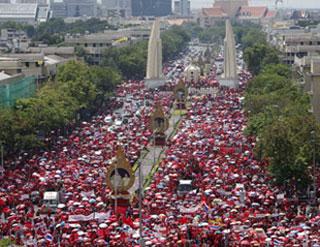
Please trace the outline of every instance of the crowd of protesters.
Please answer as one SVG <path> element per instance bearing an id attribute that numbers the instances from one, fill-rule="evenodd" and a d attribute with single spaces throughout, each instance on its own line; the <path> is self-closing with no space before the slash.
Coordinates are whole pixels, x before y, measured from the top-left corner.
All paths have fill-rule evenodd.
<path id="1" fill-rule="evenodd" d="M 242 133 L 246 126 L 246 119 L 241 103 L 246 82 L 251 78 L 250 74 L 244 71 L 240 74 L 240 89 L 230 89 L 219 86 L 213 65 L 210 75 L 201 78 L 201 87 L 218 89 L 215 94 L 190 94 L 189 99 L 190 105 L 186 115 L 182 117 L 176 134 L 167 143 L 165 155 L 149 186 L 144 193 L 142 208 L 143 239 L 145 246 L 320 246 L 320 213 L 306 204 L 290 200 L 282 190 L 271 185 L 266 162 L 259 162 L 253 158 L 254 137 L 247 137 Z M 142 151 L 150 144 L 152 133 L 149 127 L 150 116 L 155 102 L 160 102 L 168 115 L 173 103 L 173 94 L 166 90 L 173 87 L 171 82 L 161 90 L 145 89 L 143 82 L 129 81 L 118 87 L 112 106 L 122 106 L 96 116 L 89 122 L 84 122 L 73 130 L 67 137 L 59 136 L 52 150 L 35 155 L 30 159 L 19 158 L 15 161 L 16 169 L 6 169 L 0 185 L 0 237 L 9 237 L 19 245 L 30 246 L 140 246 L 138 203 L 133 202 L 132 206 L 117 214 L 109 203 L 110 189 L 106 187 L 105 169 L 111 164 L 118 146 L 124 147 L 126 155 L 132 165 L 136 162 Z M 54 212 L 42 204 L 43 193 L 47 191 L 59 191 L 62 200 Z M 179 183 L 182 179 L 191 181 L 191 189 L 187 191 L 179 191 Z"/>

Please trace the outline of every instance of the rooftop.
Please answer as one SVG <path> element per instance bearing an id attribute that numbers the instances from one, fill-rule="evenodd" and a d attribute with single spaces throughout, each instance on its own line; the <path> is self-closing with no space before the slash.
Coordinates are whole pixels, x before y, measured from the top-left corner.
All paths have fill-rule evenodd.
<path id="1" fill-rule="evenodd" d="M 37 13 L 37 4 L 8 4 L 0 3 L 0 17 L 4 18 L 5 17 L 13 17 L 17 16 L 22 17 L 35 17 Z"/>
<path id="2" fill-rule="evenodd" d="M 228 15 L 221 9 L 223 8 L 218 7 L 214 7 L 212 8 L 204 8 L 202 9 L 202 13 L 204 16 L 211 17 L 225 17 Z"/>
<path id="3" fill-rule="evenodd" d="M 240 8 L 239 15 L 241 17 L 251 17 L 260 18 L 264 17 L 267 13 L 268 12 L 268 8 L 264 6 L 258 6 L 254 7 L 250 6 L 243 6 Z"/>

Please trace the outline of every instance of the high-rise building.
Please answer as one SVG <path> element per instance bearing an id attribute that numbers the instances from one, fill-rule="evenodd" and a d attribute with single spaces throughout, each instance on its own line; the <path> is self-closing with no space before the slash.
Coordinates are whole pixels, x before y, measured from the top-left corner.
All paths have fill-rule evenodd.
<path id="1" fill-rule="evenodd" d="M 135 16 L 166 16 L 171 15 L 172 11 L 172 0 L 132 0 L 132 15 Z"/>
<path id="2" fill-rule="evenodd" d="M 51 0 L 50 2 L 50 6 L 52 13 L 52 17 L 55 18 L 63 18 L 67 17 L 67 10 L 65 2 L 62 0 Z"/>
<path id="3" fill-rule="evenodd" d="M 69 17 L 77 17 L 86 16 L 93 17 L 97 16 L 97 0 L 51 0 L 51 4 L 50 4 L 52 12 L 53 17 L 62 17 L 60 18 Z"/>
<path id="4" fill-rule="evenodd" d="M 103 14 L 107 16 L 116 16 L 127 17 L 131 16 L 131 0 L 102 0 L 101 3 Z"/>
<path id="5" fill-rule="evenodd" d="M 67 16 L 70 17 L 90 16 L 94 17 L 95 16 L 97 15 L 97 0 L 65 0 L 66 5 L 67 9 Z"/>
<path id="6" fill-rule="evenodd" d="M 190 16 L 190 1 L 188 0 L 179 0 L 174 2 L 174 14 L 180 16 L 185 17 Z"/>

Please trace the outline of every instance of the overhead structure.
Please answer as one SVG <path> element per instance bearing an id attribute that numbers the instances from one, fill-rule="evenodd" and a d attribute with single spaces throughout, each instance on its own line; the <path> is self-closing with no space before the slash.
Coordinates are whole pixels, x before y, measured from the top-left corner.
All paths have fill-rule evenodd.
<path id="1" fill-rule="evenodd" d="M 186 109 L 186 102 L 188 94 L 188 89 L 185 84 L 183 80 L 180 80 L 174 89 L 174 93 L 175 99 L 176 109 L 180 110 L 185 109 Z"/>
<path id="2" fill-rule="evenodd" d="M 111 189 L 112 192 L 111 197 L 111 202 L 115 207 L 116 212 L 118 206 L 125 206 L 123 207 L 129 206 L 130 195 L 128 191 L 133 185 L 135 180 L 135 176 L 131 166 L 125 155 L 123 148 L 119 146 L 116 153 L 116 157 L 114 161 L 108 168 L 106 172 L 106 181 L 107 187 Z"/>
<path id="3" fill-rule="evenodd" d="M 156 103 L 154 109 L 154 111 L 151 116 L 150 126 L 153 131 L 154 137 L 154 145 L 157 146 L 165 146 L 166 142 L 166 137 L 165 133 L 166 131 L 169 127 L 169 121 L 167 117 L 166 117 L 163 109 L 160 103 Z"/>
<path id="4" fill-rule="evenodd" d="M 224 73 L 220 81 L 221 85 L 230 87 L 235 88 L 239 86 L 238 78 L 237 74 L 236 57 L 236 53 L 235 40 L 233 30 L 232 28 L 230 19 L 226 19 L 226 34 L 224 42 Z"/>
<path id="5" fill-rule="evenodd" d="M 146 74 L 145 83 L 148 88 L 156 88 L 165 84 L 165 79 L 163 75 L 162 68 L 162 42 L 160 36 L 160 20 L 157 18 L 154 22 L 152 27 L 148 45 L 148 54 L 147 63 Z"/>

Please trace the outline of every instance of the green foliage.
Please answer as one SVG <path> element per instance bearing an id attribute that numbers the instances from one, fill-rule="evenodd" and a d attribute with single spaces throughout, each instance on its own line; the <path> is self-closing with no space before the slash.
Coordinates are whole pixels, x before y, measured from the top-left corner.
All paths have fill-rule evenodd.
<path id="1" fill-rule="evenodd" d="M 103 56 L 103 60 L 102 65 L 108 67 L 121 71 L 123 77 L 128 78 L 135 79 L 133 78 L 139 79 L 143 79 L 146 70 L 147 52 L 147 42 L 143 41 L 129 46 L 120 48 L 114 47 L 106 50 Z"/>
<path id="2" fill-rule="evenodd" d="M 210 28 L 201 30 L 198 35 L 199 39 L 200 42 L 205 43 L 212 43 L 223 44 L 223 42 L 225 35 L 225 26 L 224 22 L 218 22 L 215 26 L 211 27 Z"/>
<path id="3" fill-rule="evenodd" d="M 278 51 L 274 48 L 266 44 L 262 44 L 258 43 L 248 47 L 244 50 L 244 59 L 247 65 L 249 70 L 253 75 L 258 75 L 261 70 L 264 66 L 272 64 L 279 64 L 279 62 Z"/>
<path id="4" fill-rule="evenodd" d="M 314 117 L 308 110 L 310 109 L 310 101 L 309 96 L 300 89 L 296 83 L 291 80 L 291 71 L 286 65 L 274 64 L 264 65 L 262 62 L 259 74 L 248 84 L 245 97 L 245 107 L 249 116 L 249 120 L 248 125 L 245 131 L 247 135 L 254 135 L 258 137 L 258 141 L 255 152 L 258 158 L 267 159 L 270 164 L 269 169 L 278 184 L 289 186 L 293 186 L 302 191 L 310 182 L 310 172 L 308 168 L 312 162 L 313 148 L 311 140 L 313 138 L 320 140 L 320 131 L 319 126 Z M 312 131 L 316 133 L 312 137 Z M 249 46 L 247 50 L 252 49 Z"/>
<path id="5" fill-rule="evenodd" d="M 191 41 L 191 34 L 187 33 L 182 27 L 174 26 L 172 28 L 162 34 L 161 37 L 163 45 L 163 57 L 164 61 L 168 61 L 167 60 L 172 58 L 178 54 L 185 46 L 187 42 Z"/>
<path id="6" fill-rule="evenodd" d="M 8 238 L 0 240 L 0 247 L 8 247 L 12 245 L 14 243 L 9 239 Z"/>
<path id="7" fill-rule="evenodd" d="M 102 65 L 108 67 L 115 69 L 121 72 L 123 77 L 129 79 L 143 79 L 146 73 L 147 53 L 147 41 L 142 41 L 126 47 L 113 47 L 105 50 L 103 57 Z M 174 26 L 161 34 L 162 39 L 163 53 L 163 60 L 166 61 L 172 58 L 178 54 L 187 44 L 191 40 L 191 35 L 189 31 L 187 31 L 185 27 L 180 27 Z"/>
<path id="8" fill-rule="evenodd" d="M 24 25 L 13 22 L 4 23 L 3 26 L 6 27 L 16 28 L 17 29 L 26 31 L 29 37 L 33 38 L 34 41 L 40 41 L 49 44 L 58 44 L 64 41 L 64 37 L 63 36 L 67 33 L 73 34 L 78 33 L 82 34 L 87 31 L 91 33 L 99 32 L 108 29 L 115 29 L 108 22 L 94 18 L 84 21 L 82 20 L 78 20 L 73 23 L 65 23 L 63 19 L 59 18 L 53 18 L 44 23 L 41 23 L 38 27 L 34 28 L 33 26 L 28 25 Z"/>
<path id="9" fill-rule="evenodd" d="M 14 108 L 0 108 L 0 120 L 2 124 L 0 126 L 0 140 L 4 141 L 6 151 L 12 153 L 20 152 L 23 150 L 29 150 L 44 146 L 40 137 L 46 135 L 49 131 L 61 128 L 73 122 L 77 113 L 84 109 L 94 109 L 100 107 L 97 103 L 98 96 L 104 96 L 100 102 L 104 100 L 106 95 L 121 81 L 120 75 L 115 71 L 109 68 L 95 67 L 91 68 L 83 63 L 71 61 L 67 63 L 59 68 L 56 82 L 49 82 L 37 92 L 36 96 L 31 98 L 17 100 Z"/>

